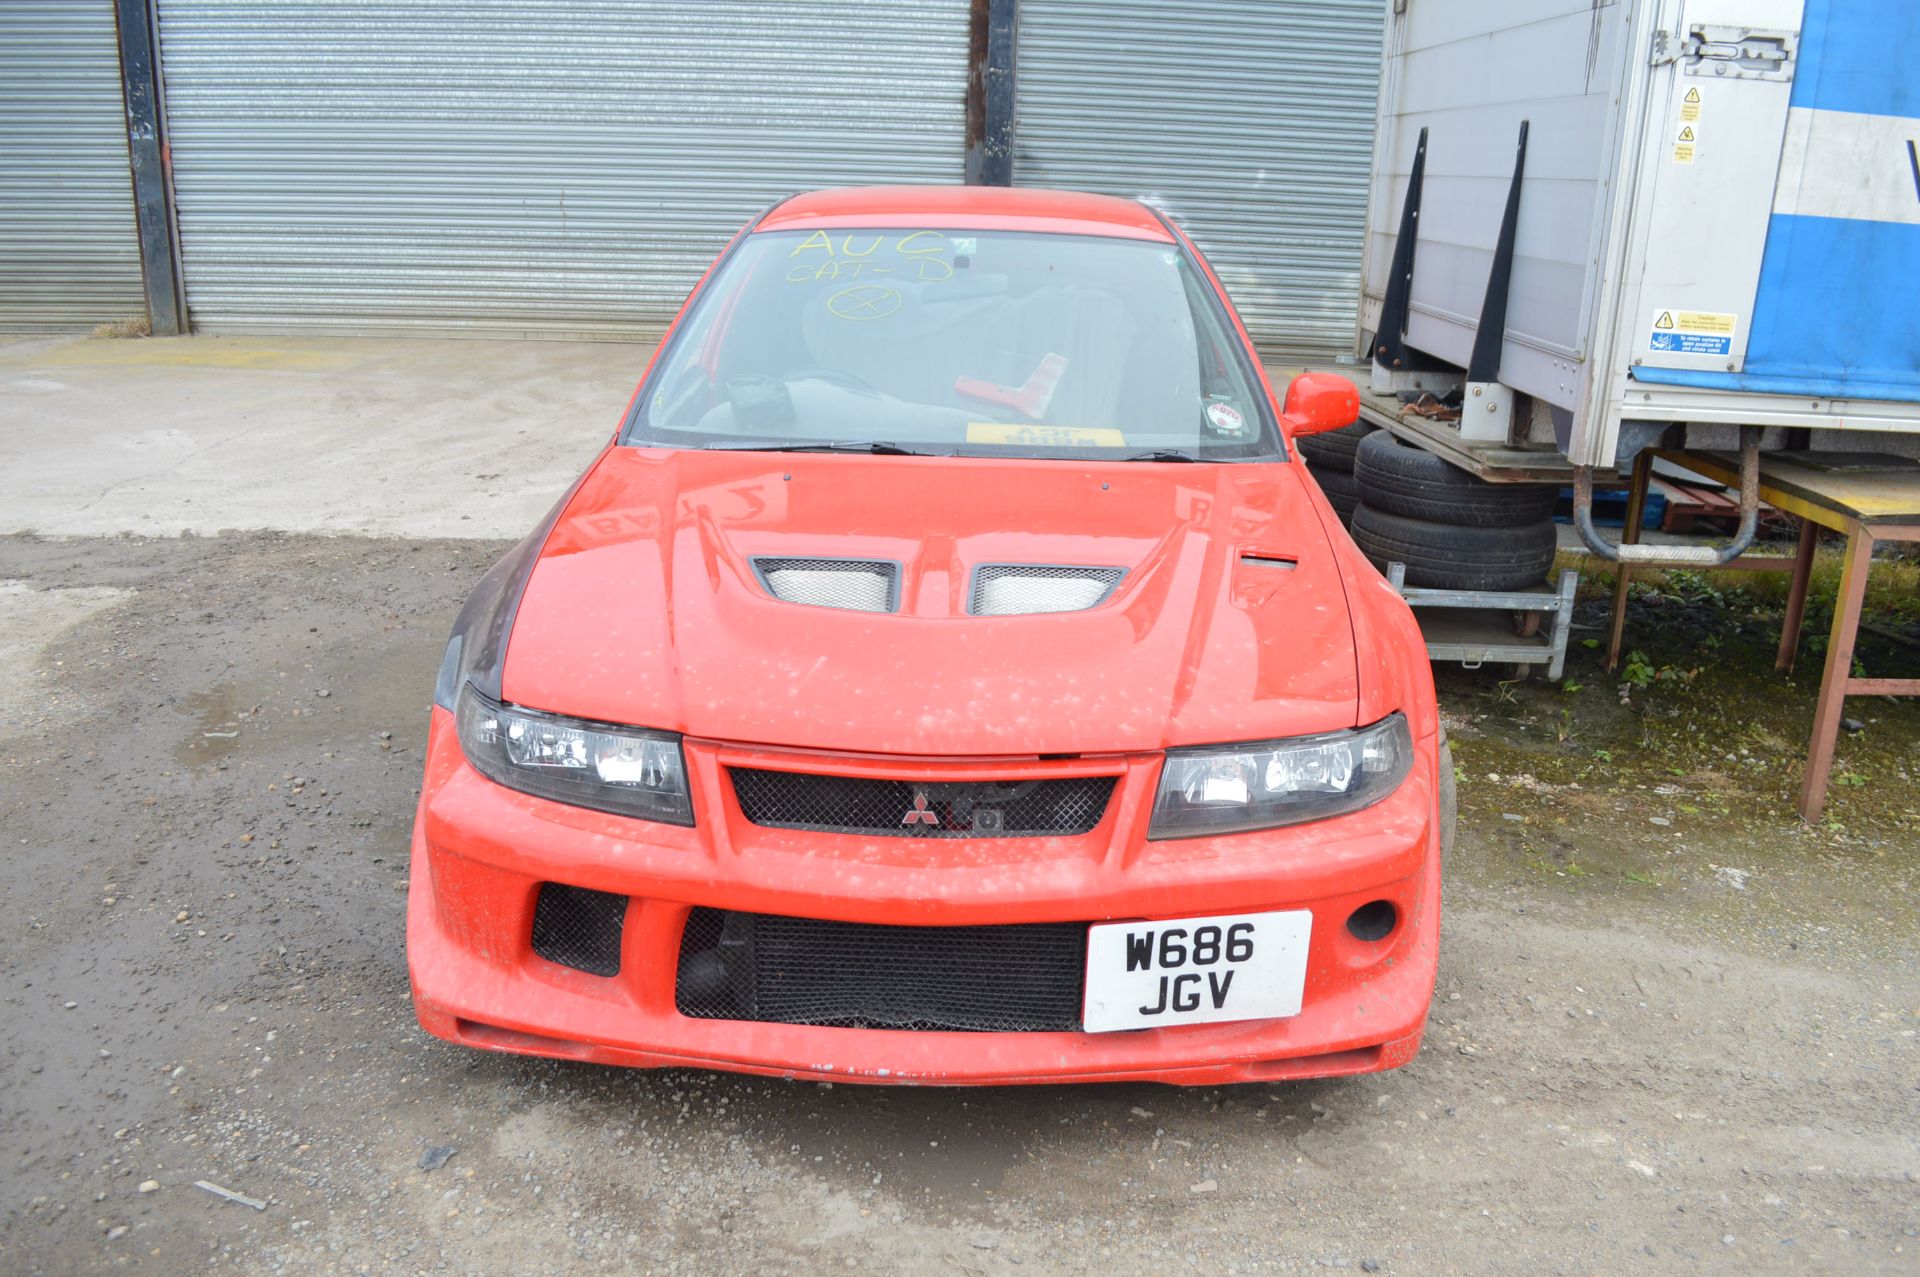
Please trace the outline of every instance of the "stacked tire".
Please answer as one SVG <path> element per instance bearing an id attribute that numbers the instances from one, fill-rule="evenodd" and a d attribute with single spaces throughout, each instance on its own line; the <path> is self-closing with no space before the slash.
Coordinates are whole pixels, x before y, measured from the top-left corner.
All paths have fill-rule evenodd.
<path id="1" fill-rule="evenodd" d="M 1558 543 L 1552 514 L 1559 490 L 1554 485 L 1489 483 L 1383 431 L 1369 434 L 1355 446 L 1351 477 L 1360 498 L 1348 526 L 1355 543 L 1383 572 L 1391 561 L 1404 564 L 1406 585 L 1439 589 L 1503 591 L 1539 584 L 1551 568 Z"/>
<path id="2" fill-rule="evenodd" d="M 1302 436 L 1295 443 L 1314 478 L 1339 516 L 1343 525 L 1350 526 L 1359 501 L 1359 492 L 1354 471 L 1358 446 L 1371 434 L 1376 433 L 1373 427 L 1362 422 L 1351 426 L 1322 434 Z"/>

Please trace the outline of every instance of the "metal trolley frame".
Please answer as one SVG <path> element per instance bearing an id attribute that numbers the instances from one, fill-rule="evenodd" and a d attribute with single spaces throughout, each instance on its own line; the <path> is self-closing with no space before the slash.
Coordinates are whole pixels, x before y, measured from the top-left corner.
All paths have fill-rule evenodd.
<path id="1" fill-rule="evenodd" d="M 1431 661 L 1457 661 L 1470 670 L 1490 661 L 1518 666 L 1545 665 L 1549 679 L 1558 679 L 1563 671 L 1579 574 L 1572 569 L 1561 571 L 1557 587 L 1546 584 L 1512 591 L 1450 590 L 1405 586 L 1405 564 L 1389 563 L 1386 577 L 1417 614 Z M 1516 633 L 1512 613 L 1524 613 L 1538 620 Z"/>

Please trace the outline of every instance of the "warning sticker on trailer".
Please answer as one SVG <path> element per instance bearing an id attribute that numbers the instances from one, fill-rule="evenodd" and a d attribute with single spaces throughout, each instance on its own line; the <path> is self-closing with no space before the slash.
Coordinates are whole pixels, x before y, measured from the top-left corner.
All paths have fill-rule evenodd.
<path id="1" fill-rule="evenodd" d="M 1697 138 L 1694 124 L 1687 123 L 1682 125 L 1678 131 L 1673 147 L 1672 158 L 1675 163 L 1690 164 L 1694 162 Z"/>
<path id="2" fill-rule="evenodd" d="M 1697 86 L 1689 88 L 1683 97 L 1680 109 L 1680 119 L 1686 123 L 1696 123 L 1700 117 L 1702 98 L 1700 90 Z"/>
<path id="3" fill-rule="evenodd" d="M 1648 350 L 1691 355 L 1725 356 L 1731 353 L 1732 339 L 1737 323 L 1737 315 L 1732 313 L 1663 309 L 1654 312 Z"/>

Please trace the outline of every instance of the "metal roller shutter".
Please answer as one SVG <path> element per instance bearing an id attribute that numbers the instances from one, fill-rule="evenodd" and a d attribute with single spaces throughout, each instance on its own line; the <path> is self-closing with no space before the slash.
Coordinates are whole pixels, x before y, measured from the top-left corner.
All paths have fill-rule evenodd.
<path id="1" fill-rule="evenodd" d="M 1325 359 L 1353 353 L 1383 14 L 1381 0 L 1162 0 L 1150 5 L 1117 0 L 1021 0 L 1018 31 L 1015 182 L 1144 197 L 1180 222 L 1215 265 L 1256 341 L 1268 355 Z"/>
<path id="2" fill-rule="evenodd" d="M 801 0 L 406 0 L 158 0 L 185 289 L 198 330 L 406 332 L 646 337 L 663 327 L 706 262 L 758 207 L 798 189 L 868 182 L 956 182 L 962 179 L 968 0 L 905 0 L 827 5 Z"/>
<path id="3" fill-rule="evenodd" d="M 36 3 L 10 0 L 0 4 L 0 331 L 69 330 L 146 314 L 129 163 L 114 8 L 110 0 L 75 3 Z"/>

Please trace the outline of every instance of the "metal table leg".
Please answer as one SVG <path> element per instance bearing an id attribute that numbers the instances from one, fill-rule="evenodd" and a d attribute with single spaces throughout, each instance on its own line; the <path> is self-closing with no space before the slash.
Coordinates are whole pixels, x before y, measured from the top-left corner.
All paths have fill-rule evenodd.
<path id="1" fill-rule="evenodd" d="M 1634 458 L 1621 544 L 1633 544 L 1639 542 L 1646 494 L 1651 479 L 1653 449 L 1644 449 Z M 1611 627 L 1605 668 L 1611 674 L 1618 666 L 1622 647 L 1630 574 L 1630 567 L 1625 563 L 1617 563 Z"/>
<path id="2" fill-rule="evenodd" d="M 1855 643 L 1871 561 L 1873 538 L 1858 521 L 1848 520 L 1843 572 L 1835 602 L 1833 620 L 1816 708 L 1798 810 L 1808 823 L 1817 821 L 1823 810 L 1848 684 L 1851 677 Z"/>
<path id="3" fill-rule="evenodd" d="M 1791 672 L 1795 664 L 1804 619 L 1805 603 L 1818 541 L 1820 526 L 1810 519 L 1801 517 L 1798 546 L 1776 662 L 1776 670 Z"/>

